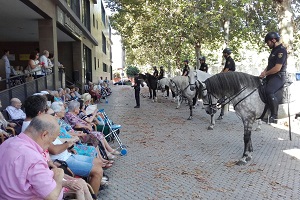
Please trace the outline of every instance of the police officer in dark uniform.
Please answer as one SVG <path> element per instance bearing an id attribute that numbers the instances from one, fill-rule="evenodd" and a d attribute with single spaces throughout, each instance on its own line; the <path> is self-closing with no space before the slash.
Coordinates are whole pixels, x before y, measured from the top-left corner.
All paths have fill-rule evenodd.
<path id="1" fill-rule="evenodd" d="M 138 77 L 138 76 L 137 72 L 134 77 L 134 83 L 133 88 L 134 86 L 135 94 L 136 106 L 133 108 L 140 108 L 140 88 L 141 82 Z"/>
<path id="2" fill-rule="evenodd" d="M 224 67 L 221 72 L 222 73 L 228 72 L 231 71 L 235 71 L 235 63 L 231 56 L 230 56 L 232 52 L 233 51 L 229 48 L 225 48 L 223 51 L 223 57 L 226 59 Z M 218 118 L 216 119 L 221 120 L 222 120 L 224 115 L 225 107 L 225 105 L 222 105 L 221 108 L 221 112 Z M 221 101 L 223 100 L 221 99 L 220 99 Z"/>
<path id="3" fill-rule="evenodd" d="M 153 71 L 153 76 L 157 78 L 158 76 L 158 71 L 156 66 L 153 67 L 154 73 Z"/>
<path id="4" fill-rule="evenodd" d="M 159 77 L 158 75 L 158 80 L 162 79 L 163 77 L 164 79 L 164 72 L 165 74 L 164 69 L 164 68 L 162 65 L 160 68 Z"/>
<path id="5" fill-rule="evenodd" d="M 207 73 L 208 71 L 208 67 L 206 63 L 205 64 L 206 60 L 205 56 L 203 56 L 199 58 L 201 65 L 199 69 L 199 70 L 203 71 Z"/>
<path id="6" fill-rule="evenodd" d="M 221 72 L 235 71 L 235 63 L 231 56 L 230 56 L 232 52 L 233 51 L 229 48 L 225 48 L 223 51 L 223 56 L 226 60 L 225 65 L 222 71 Z"/>
<path id="7" fill-rule="evenodd" d="M 188 76 L 190 69 L 188 65 L 189 61 L 187 60 L 182 61 L 184 62 L 184 66 L 182 74 L 182 76 Z"/>
<path id="8" fill-rule="evenodd" d="M 271 123 L 276 123 L 276 121 L 278 113 L 278 101 L 275 95 L 276 92 L 284 85 L 286 77 L 287 59 L 287 52 L 285 47 L 279 42 L 280 38 L 279 34 L 275 32 L 269 32 L 265 37 L 265 42 L 269 47 L 272 50 L 268 59 L 268 65 L 262 73 L 261 72 L 260 78 L 262 78 L 266 77 L 267 82 L 266 85 L 266 90 L 265 90 L 268 100 L 268 104 L 271 114 L 269 121 Z"/>

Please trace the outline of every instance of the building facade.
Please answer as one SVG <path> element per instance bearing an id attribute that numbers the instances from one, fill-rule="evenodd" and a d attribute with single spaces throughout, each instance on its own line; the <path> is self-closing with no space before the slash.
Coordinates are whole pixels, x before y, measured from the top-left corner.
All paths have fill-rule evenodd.
<path id="1" fill-rule="evenodd" d="M 75 83 L 82 88 L 90 81 L 96 83 L 101 75 L 104 78 L 112 79 L 112 72 L 111 31 L 109 19 L 106 13 L 102 0 L 10 0 L 0 2 L 0 14 L 1 18 L 0 27 L 0 52 L 7 48 L 10 52 L 10 64 L 13 66 L 21 66 L 27 68 L 30 51 L 39 50 L 41 54 L 45 49 L 54 54 L 54 60 L 55 66 L 53 72 L 54 79 L 53 84 L 54 90 L 62 86 L 58 83 L 61 81 L 58 66 L 59 62 L 63 65 L 65 74 L 65 80 L 67 85 Z"/>

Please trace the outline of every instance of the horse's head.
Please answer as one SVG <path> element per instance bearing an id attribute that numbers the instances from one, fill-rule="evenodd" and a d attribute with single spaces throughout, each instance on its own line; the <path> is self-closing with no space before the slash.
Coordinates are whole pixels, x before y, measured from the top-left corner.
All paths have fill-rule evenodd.
<path id="1" fill-rule="evenodd" d="M 196 71 L 190 71 L 188 75 L 189 82 L 189 86 L 191 91 L 194 91 L 196 87 L 197 73 Z"/>
<path id="2" fill-rule="evenodd" d="M 172 79 L 170 79 L 169 84 L 170 89 L 173 91 L 176 96 L 179 95 L 179 91 L 178 93 L 179 89 L 176 84 Z"/>
<path id="3" fill-rule="evenodd" d="M 205 108 L 206 113 L 210 115 L 214 115 L 217 111 L 218 107 L 217 109 L 218 100 L 214 95 L 207 90 L 205 82 L 198 81 L 197 84 L 198 82 L 197 86 L 199 91 L 199 95 L 203 102 L 204 110 Z"/>

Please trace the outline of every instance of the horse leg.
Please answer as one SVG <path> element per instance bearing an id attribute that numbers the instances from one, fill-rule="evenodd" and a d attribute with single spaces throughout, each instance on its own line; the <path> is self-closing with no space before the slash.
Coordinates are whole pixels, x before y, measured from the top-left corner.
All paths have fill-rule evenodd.
<path id="1" fill-rule="evenodd" d="M 207 129 L 209 130 L 213 130 L 215 123 L 214 113 L 213 115 L 212 113 L 211 118 L 211 122 Z"/>
<path id="2" fill-rule="evenodd" d="M 258 119 L 257 122 L 258 125 L 256 129 L 254 130 L 257 131 L 261 131 L 262 120 L 260 119 Z"/>
<path id="3" fill-rule="evenodd" d="M 157 102 L 156 90 L 154 88 L 153 91 L 153 102 Z"/>
<path id="4" fill-rule="evenodd" d="M 250 126 L 249 122 L 246 126 L 246 124 L 244 124 L 244 148 L 243 157 L 235 164 L 239 165 L 243 165 L 248 164 L 246 163 L 252 159 L 252 157 L 253 148 L 252 145 L 251 137 L 252 123 Z"/>
<path id="5" fill-rule="evenodd" d="M 149 99 L 152 99 L 152 92 L 150 86 L 149 89 L 149 95 L 150 93 Z"/>
<path id="6" fill-rule="evenodd" d="M 190 111 L 190 117 L 189 115 L 188 120 L 191 120 L 192 119 L 193 111 L 192 113 L 193 108 L 193 105 L 192 100 L 188 100 L 189 107 Z"/>
<path id="7" fill-rule="evenodd" d="M 177 105 L 176 109 L 179 109 L 180 108 L 181 102 L 180 95 L 178 95 L 177 98 Z"/>
<path id="8" fill-rule="evenodd" d="M 169 96 L 169 87 L 167 86 L 165 86 L 166 94 L 166 96 L 164 97 L 168 98 Z"/>

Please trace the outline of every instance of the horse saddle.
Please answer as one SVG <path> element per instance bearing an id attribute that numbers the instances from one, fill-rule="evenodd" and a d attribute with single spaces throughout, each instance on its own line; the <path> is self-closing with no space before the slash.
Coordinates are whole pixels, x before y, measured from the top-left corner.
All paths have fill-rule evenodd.
<path id="1" fill-rule="evenodd" d="M 279 104 L 289 103 L 288 102 L 288 86 L 289 85 L 285 84 L 289 82 L 285 82 L 281 87 L 275 94 L 275 95 L 277 99 Z M 266 79 L 263 79 L 261 83 L 261 85 L 258 89 L 259 95 L 262 101 L 266 104 L 267 104 L 268 98 L 267 100 L 266 87 Z"/>

